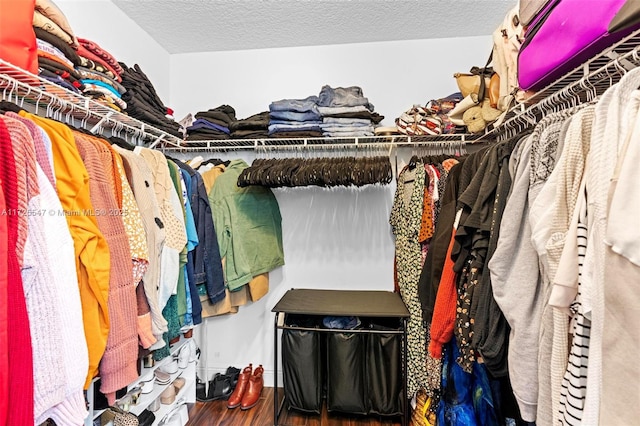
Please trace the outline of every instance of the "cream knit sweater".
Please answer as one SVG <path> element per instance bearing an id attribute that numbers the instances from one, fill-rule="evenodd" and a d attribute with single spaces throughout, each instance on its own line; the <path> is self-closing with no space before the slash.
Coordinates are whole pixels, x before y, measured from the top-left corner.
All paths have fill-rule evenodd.
<path id="1" fill-rule="evenodd" d="M 149 263 L 143 278 L 144 290 L 150 307 L 152 323 L 152 331 L 159 344 L 164 344 L 163 335 L 168 329 L 166 320 L 163 316 L 158 299 L 158 288 L 160 283 L 161 255 L 166 236 L 164 227 L 159 226 L 162 222 L 159 207 L 155 196 L 153 175 L 147 164 L 142 157 L 117 146 L 112 147 L 121 155 L 128 181 L 134 193 L 141 216 L 146 234 Z"/>
<path id="2" fill-rule="evenodd" d="M 87 415 L 84 399 L 83 388 L 88 368 L 88 352 L 83 324 L 82 309 L 75 266 L 75 255 L 73 242 L 65 216 L 46 214 L 43 217 L 44 221 L 46 250 L 49 259 L 55 259 L 55 268 L 51 268 L 51 281 L 56 289 L 56 301 L 54 306 L 58 306 L 63 326 L 60 331 L 62 335 L 61 345 L 57 350 L 62 353 L 64 365 L 61 371 L 64 375 L 65 392 L 64 400 L 44 413 L 42 419 L 50 417 L 60 426 L 81 424 Z M 63 210 L 55 190 L 43 172 L 39 168 L 38 175 L 40 186 L 41 210 L 59 212 Z"/>
<path id="3" fill-rule="evenodd" d="M 563 148 L 553 171 L 544 185 L 531 209 L 530 220 L 532 224 L 532 241 L 540 257 L 545 300 L 549 300 L 553 279 L 556 273 L 577 199 L 589 145 L 595 106 L 589 106 L 575 114 L 566 124 L 566 131 L 559 137 L 564 138 Z M 569 317 L 564 313 L 553 310 L 551 306 L 546 304 L 543 313 L 543 319 L 540 334 L 541 361 L 538 366 L 539 392 L 539 401 L 537 419 L 539 423 L 544 424 L 551 422 L 556 425 L 559 421 L 560 399 L 561 386 L 568 357 L 568 329 Z"/>
<path id="4" fill-rule="evenodd" d="M 163 309 L 169 298 L 175 291 L 178 280 L 180 266 L 179 257 L 187 242 L 185 223 L 181 208 L 181 203 L 170 176 L 167 161 L 163 154 L 157 151 L 146 148 L 136 147 L 135 152 L 146 161 L 153 174 L 154 179 L 156 199 L 160 208 L 161 219 L 165 227 L 166 237 L 165 244 L 162 250 L 160 284 L 158 292 L 159 307 Z"/>

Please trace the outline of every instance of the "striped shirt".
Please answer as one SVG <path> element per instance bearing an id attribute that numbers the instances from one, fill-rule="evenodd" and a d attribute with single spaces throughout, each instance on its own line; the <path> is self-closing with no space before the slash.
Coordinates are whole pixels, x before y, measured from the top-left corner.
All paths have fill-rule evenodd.
<path id="1" fill-rule="evenodd" d="M 560 422 L 564 425 L 580 425 L 583 413 L 587 387 L 587 379 L 591 323 L 590 319 L 585 317 L 582 302 L 583 298 L 581 288 L 583 286 L 582 273 L 587 243 L 587 232 L 586 203 L 582 203 L 577 229 L 578 259 L 578 292 L 575 300 L 571 306 L 571 310 L 574 314 L 571 325 L 572 335 L 572 343 L 566 370 L 562 383 L 560 401 Z"/>

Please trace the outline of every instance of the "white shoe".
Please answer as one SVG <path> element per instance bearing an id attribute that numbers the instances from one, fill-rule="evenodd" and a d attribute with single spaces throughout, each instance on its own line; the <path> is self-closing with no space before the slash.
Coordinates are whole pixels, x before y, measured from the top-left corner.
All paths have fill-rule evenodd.
<path id="1" fill-rule="evenodd" d="M 195 362 L 199 359 L 200 353 L 200 351 L 195 341 L 196 340 L 191 339 L 187 344 L 191 347 L 190 353 L 189 362 Z"/>
<path id="2" fill-rule="evenodd" d="M 191 345 L 187 343 L 183 345 L 178 354 L 178 368 L 183 369 L 187 368 L 189 362 L 192 355 L 191 354 L 192 350 L 191 349 Z"/>

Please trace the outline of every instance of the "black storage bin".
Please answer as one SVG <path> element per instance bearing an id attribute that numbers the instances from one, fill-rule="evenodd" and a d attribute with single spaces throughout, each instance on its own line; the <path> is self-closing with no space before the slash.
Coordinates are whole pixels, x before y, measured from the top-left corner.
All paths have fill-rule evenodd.
<path id="1" fill-rule="evenodd" d="M 387 416 L 401 415 L 403 411 L 403 380 L 401 362 L 402 334 L 371 333 L 367 336 L 366 355 L 366 382 L 368 393 L 369 413 Z M 375 327 L 371 329 L 380 329 L 384 327 Z"/>
<path id="2" fill-rule="evenodd" d="M 337 411 L 355 414 L 368 414 L 365 372 L 365 359 L 366 335 L 361 333 L 334 332 L 327 334 L 327 378 L 326 395 L 328 411 Z"/>
<path id="3" fill-rule="evenodd" d="M 282 334 L 282 356 L 285 399 L 289 408 L 317 414 L 321 413 L 322 403 L 322 385 L 323 381 L 321 355 L 321 338 L 320 333 L 311 331 L 304 331 L 285 329 Z"/>

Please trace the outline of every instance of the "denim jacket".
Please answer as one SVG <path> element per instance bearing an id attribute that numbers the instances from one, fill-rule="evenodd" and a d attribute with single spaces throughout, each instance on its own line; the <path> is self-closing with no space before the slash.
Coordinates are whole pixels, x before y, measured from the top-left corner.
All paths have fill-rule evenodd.
<path id="1" fill-rule="evenodd" d="M 199 244 L 190 254 L 193 260 L 193 276 L 195 285 L 205 284 L 210 303 L 215 303 L 225 298 L 225 286 L 219 249 L 213 221 L 213 217 L 204 183 L 199 173 L 189 166 L 182 162 L 176 161 L 177 165 L 188 172 L 191 177 L 191 192 L 190 199 L 192 211 L 196 222 L 196 227 L 198 234 Z"/>
<path id="2" fill-rule="evenodd" d="M 187 262 L 184 266 L 185 274 L 185 280 L 188 286 L 188 297 L 191 301 L 191 322 L 195 325 L 202 323 L 202 307 L 197 287 L 195 283 L 193 251 L 199 244 L 199 240 L 195 247 L 187 250 Z M 191 211 L 191 215 L 193 218 L 194 226 L 195 228 L 195 217 L 193 217 L 193 210 L 191 206 L 192 185 L 191 184 L 192 180 L 191 176 L 187 170 L 179 168 L 184 180 L 187 192 L 187 201 L 186 205 Z"/>

